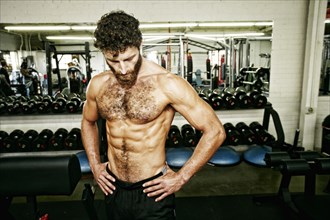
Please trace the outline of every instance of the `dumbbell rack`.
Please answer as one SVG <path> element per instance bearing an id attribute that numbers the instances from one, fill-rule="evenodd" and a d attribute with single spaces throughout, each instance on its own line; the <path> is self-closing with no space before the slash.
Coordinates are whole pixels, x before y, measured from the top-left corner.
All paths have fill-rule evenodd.
<path id="1" fill-rule="evenodd" d="M 18 115 L 0 115 L 0 129 L 9 132 L 18 128 L 24 131 L 32 128 L 40 131 L 47 128 L 51 130 L 56 131 L 59 127 L 63 127 L 69 130 L 76 127 L 80 127 L 82 117 L 81 113 L 62 113 L 58 114 L 54 113 L 47 114 L 40 114 L 26 115 L 22 114 Z M 284 144 L 284 139 L 285 139 L 282 125 L 279 116 L 277 112 L 272 106 L 272 104 L 268 102 L 263 109 L 263 119 L 262 124 L 265 129 L 268 130 L 270 122 L 270 117 L 272 117 L 277 137 L 277 145 L 280 146 Z M 225 114 L 229 112 L 246 111 L 251 111 L 251 109 L 237 109 L 233 110 L 223 110 L 215 111 L 217 115 L 221 113 Z M 175 114 L 174 122 L 179 122 L 185 119 L 178 113 Z"/>

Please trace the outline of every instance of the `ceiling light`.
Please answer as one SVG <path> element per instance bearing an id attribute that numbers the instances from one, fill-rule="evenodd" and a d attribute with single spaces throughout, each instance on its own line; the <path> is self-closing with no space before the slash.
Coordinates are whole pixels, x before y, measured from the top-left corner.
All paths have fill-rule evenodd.
<path id="1" fill-rule="evenodd" d="M 199 23 L 198 26 L 203 27 L 244 27 L 261 26 L 272 26 L 273 24 L 273 22 L 208 22 L 206 23 Z"/>
<path id="2" fill-rule="evenodd" d="M 95 30 L 96 28 L 96 26 L 71 26 L 71 29 L 74 30 Z"/>
<path id="3" fill-rule="evenodd" d="M 9 30 L 24 31 L 42 31 L 59 30 L 70 30 L 70 26 L 58 26 L 54 25 L 52 26 L 6 26 L 5 29 L 11 31 Z"/>
<path id="4" fill-rule="evenodd" d="M 141 29 L 154 28 L 162 28 L 179 27 L 194 27 L 198 25 L 197 23 L 153 23 L 155 24 L 151 23 L 147 23 L 143 24 L 139 24 L 141 25 L 139 26 Z"/>
<path id="5" fill-rule="evenodd" d="M 88 36 L 47 36 L 46 39 L 51 40 L 94 40 L 94 37 Z"/>

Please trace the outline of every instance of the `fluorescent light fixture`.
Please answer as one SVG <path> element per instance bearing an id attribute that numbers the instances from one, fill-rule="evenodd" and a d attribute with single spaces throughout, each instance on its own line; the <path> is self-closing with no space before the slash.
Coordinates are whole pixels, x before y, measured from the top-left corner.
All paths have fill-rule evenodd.
<path id="1" fill-rule="evenodd" d="M 183 36 L 186 34 L 178 32 L 176 33 L 172 32 L 174 33 L 143 33 L 142 36 L 144 38 L 148 38 L 161 37 L 159 36 L 166 37 L 176 37 Z"/>
<path id="2" fill-rule="evenodd" d="M 169 39 L 171 37 L 163 36 L 157 36 L 159 37 L 154 36 L 152 37 L 143 37 L 143 42 L 147 42 L 156 41 Z"/>
<path id="3" fill-rule="evenodd" d="M 272 26 L 274 22 L 189 22 L 185 23 L 184 21 L 180 23 L 143 23 L 138 26 L 142 29 L 161 28 L 166 28 L 187 27 L 238 27 L 261 26 Z M 5 29 L 11 31 L 9 30 L 22 31 L 34 31 L 67 30 L 74 30 L 81 31 L 88 30 L 93 31 L 96 29 L 96 25 L 67 25 L 30 25 L 16 26 L 6 26 Z M 326 20 L 325 22 L 330 22 L 330 20 Z"/>
<path id="4" fill-rule="evenodd" d="M 252 37 L 263 36 L 266 34 L 262 33 L 230 33 L 232 34 L 228 33 L 230 34 L 224 34 L 220 37 Z"/>
<path id="5" fill-rule="evenodd" d="M 144 24 L 140 24 L 140 26 L 138 26 L 142 29 L 155 28 L 162 28 L 179 27 L 193 27 L 198 26 L 198 23 L 146 23 Z"/>
<path id="6" fill-rule="evenodd" d="M 217 38 L 211 37 L 213 36 L 205 35 L 190 34 L 187 34 L 184 36 L 188 37 L 200 39 L 213 41 L 217 41 Z"/>
<path id="7" fill-rule="evenodd" d="M 250 32 L 251 33 L 247 32 L 249 33 L 237 33 L 219 34 L 206 34 L 201 35 L 197 34 L 188 34 L 184 35 L 187 37 L 191 37 L 203 39 L 208 40 L 216 41 L 219 39 L 217 38 L 234 37 L 257 37 L 266 35 L 264 33 Z"/>
<path id="8" fill-rule="evenodd" d="M 94 40 L 94 37 L 88 36 L 47 36 L 46 38 L 50 40 Z"/>
<path id="9" fill-rule="evenodd" d="M 96 28 L 96 26 L 71 26 L 71 29 L 74 30 L 95 30 Z"/>
<path id="10" fill-rule="evenodd" d="M 58 26 L 54 25 L 52 26 L 6 26 L 5 29 L 11 31 L 9 30 L 22 31 L 42 31 L 59 30 L 70 30 L 70 26 Z"/>
<path id="11" fill-rule="evenodd" d="M 273 24 L 273 22 L 213 22 L 209 22 L 205 23 L 199 23 L 198 26 L 201 27 L 244 27 L 261 26 L 272 26 Z"/>

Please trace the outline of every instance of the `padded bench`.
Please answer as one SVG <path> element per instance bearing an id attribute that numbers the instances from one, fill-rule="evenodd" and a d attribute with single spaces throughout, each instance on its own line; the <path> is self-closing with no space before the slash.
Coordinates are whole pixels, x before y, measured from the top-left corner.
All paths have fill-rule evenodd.
<path id="1" fill-rule="evenodd" d="M 33 211 L 36 216 L 37 212 L 36 196 L 41 195 L 71 195 L 76 187 L 81 177 L 81 170 L 79 161 L 77 156 L 69 152 L 60 154 L 46 152 L 44 153 L 5 153 L 0 155 L 0 199 L 1 207 L 6 210 L 0 210 L 3 212 L 7 212 L 11 202 L 11 198 L 17 196 L 26 196 L 33 206 Z"/>

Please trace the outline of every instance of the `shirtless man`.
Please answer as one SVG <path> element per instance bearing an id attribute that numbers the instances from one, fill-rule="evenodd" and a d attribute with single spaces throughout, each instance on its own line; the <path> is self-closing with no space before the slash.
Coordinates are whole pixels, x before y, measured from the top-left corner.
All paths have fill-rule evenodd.
<path id="1" fill-rule="evenodd" d="M 174 206 L 174 193 L 181 189 L 197 171 L 205 165 L 225 139 L 225 132 L 221 123 L 210 106 L 200 98 L 187 81 L 169 72 L 157 64 L 142 57 L 140 51 L 142 35 L 139 29 L 139 21 L 133 17 L 121 11 L 116 11 L 103 16 L 98 23 L 94 35 L 96 39 L 95 46 L 101 50 L 110 69 L 93 77 L 90 82 L 87 91 L 87 99 L 84 105 L 82 123 L 82 137 L 92 172 L 97 183 L 106 196 L 107 212 L 109 219 L 175 219 Z M 175 112 L 179 113 L 194 127 L 203 132 L 202 136 L 191 157 L 181 169 L 175 172 L 166 165 L 165 150 L 165 143 Z M 98 132 L 96 122 L 99 116 L 106 119 L 106 130 L 108 145 L 107 153 L 109 162 L 104 163 L 100 162 Z"/>

